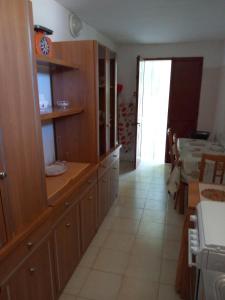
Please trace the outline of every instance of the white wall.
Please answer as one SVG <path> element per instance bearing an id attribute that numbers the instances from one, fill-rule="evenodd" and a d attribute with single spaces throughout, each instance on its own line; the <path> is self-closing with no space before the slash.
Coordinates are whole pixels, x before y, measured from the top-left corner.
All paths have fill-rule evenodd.
<path id="1" fill-rule="evenodd" d="M 119 47 L 117 51 L 118 55 L 118 82 L 124 84 L 125 88 L 123 97 L 129 100 L 133 92 L 136 88 L 136 57 L 139 55 L 150 58 L 177 57 L 203 56 L 204 60 L 202 84 L 199 113 L 198 126 L 198 130 L 207 130 L 212 131 L 214 126 L 215 116 L 215 112 L 217 103 L 220 74 L 221 61 L 223 56 L 223 42 L 217 42 L 201 42 L 189 43 L 169 44 L 147 45 L 123 45 Z"/>
<path id="2" fill-rule="evenodd" d="M 61 6 L 61 5 L 53 0 L 32 0 L 34 20 L 34 24 L 44 26 L 51 29 L 55 32 L 51 37 L 53 41 L 62 41 L 75 40 L 71 35 L 69 29 L 68 22 L 68 18 L 70 11 Z M 79 36 L 76 40 L 97 40 L 102 44 L 114 50 L 116 49 L 116 45 L 109 39 L 84 22 L 83 23 L 83 28 Z"/>
<path id="3" fill-rule="evenodd" d="M 223 55 L 223 59 L 221 69 L 221 75 L 220 79 L 218 97 L 218 101 L 216 109 L 216 114 L 215 123 L 214 132 L 216 135 L 225 134 L 225 42 L 224 44 Z"/>

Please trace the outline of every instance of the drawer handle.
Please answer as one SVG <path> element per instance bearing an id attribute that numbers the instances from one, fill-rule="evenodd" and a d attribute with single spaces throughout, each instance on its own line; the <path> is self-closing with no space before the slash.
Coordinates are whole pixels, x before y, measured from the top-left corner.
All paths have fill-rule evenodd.
<path id="1" fill-rule="evenodd" d="M 66 207 L 70 206 L 70 202 L 66 201 L 65 204 Z"/>
<path id="2" fill-rule="evenodd" d="M 113 167 L 114 170 L 117 170 L 117 167 Z"/>
<path id="3" fill-rule="evenodd" d="M 66 226 L 67 228 L 71 227 L 71 223 L 67 223 Z"/>
<path id="4" fill-rule="evenodd" d="M 115 154 L 112 156 L 115 158 L 118 156 Z"/>
<path id="5" fill-rule="evenodd" d="M 92 200 L 93 200 L 93 197 L 91 196 L 87 199 Z"/>
<path id="6" fill-rule="evenodd" d="M 27 248 L 30 249 L 33 247 L 33 244 L 30 240 L 27 244 Z"/>
<path id="7" fill-rule="evenodd" d="M 32 275 L 36 270 L 34 267 L 31 267 L 29 270 Z"/>

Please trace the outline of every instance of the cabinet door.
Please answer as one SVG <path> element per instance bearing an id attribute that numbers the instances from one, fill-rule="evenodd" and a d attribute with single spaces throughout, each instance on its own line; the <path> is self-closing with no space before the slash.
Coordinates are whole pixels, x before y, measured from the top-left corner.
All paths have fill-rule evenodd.
<path id="1" fill-rule="evenodd" d="M 97 185 L 94 186 L 94 187 L 90 189 L 88 193 L 82 198 L 80 203 L 81 213 L 81 233 L 82 249 L 82 253 L 85 252 L 96 232 L 97 224 L 96 225 L 97 213 Z"/>
<path id="2" fill-rule="evenodd" d="M 119 159 L 113 163 L 111 167 L 110 178 L 110 199 L 111 203 L 110 204 L 112 205 L 114 201 L 118 196 L 119 180 Z"/>
<path id="3" fill-rule="evenodd" d="M 1 40 L 3 46 L 0 51 L 0 89 L 1 93 L 0 110 L 0 127 L 2 131 L 7 177 L 3 180 L 7 183 L 8 199 L 8 204 L 10 208 L 10 217 L 13 222 L 13 230 L 16 234 L 34 220 L 47 206 L 45 183 L 41 129 L 36 84 L 34 76 L 34 66 L 33 53 L 31 48 L 32 32 L 30 29 L 29 1 L 25 0 L 0 0 L 0 7 L 1 14 L 0 25 L 2 31 Z M 9 32 L 13 32 L 13 38 L 10 37 Z"/>
<path id="4" fill-rule="evenodd" d="M 52 244 L 50 240 L 47 240 L 28 258 L 22 266 L 11 278 L 7 284 L 3 289 L 5 298 L 7 294 L 9 300 L 29 300 L 33 299 L 38 300 L 55 300 L 54 272 L 53 267 L 53 258 L 51 244 Z"/>
<path id="5" fill-rule="evenodd" d="M 0 182 L 0 249 L 6 242 L 6 232 L 5 219 L 3 211 L 2 199 L 2 195 L 1 195 L 2 193 L 1 184 Z"/>
<path id="6" fill-rule="evenodd" d="M 109 183 L 110 177 L 110 170 L 109 170 L 104 173 L 104 175 L 99 179 L 98 194 L 98 227 L 101 224 L 108 211 L 110 203 L 110 191 L 109 187 L 110 181 Z"/>
<path id="7" fill-rule="evenodd" d="M 58 293 L 63 289 L 74 270 L 79 261 L 80 255 L 80 248 L 79 225 L 79 208 L 76 204 L 63 218 L 58 224 L 55 229 L 54 232 L 55 251 L 57 272 L 57 279 Z"/>

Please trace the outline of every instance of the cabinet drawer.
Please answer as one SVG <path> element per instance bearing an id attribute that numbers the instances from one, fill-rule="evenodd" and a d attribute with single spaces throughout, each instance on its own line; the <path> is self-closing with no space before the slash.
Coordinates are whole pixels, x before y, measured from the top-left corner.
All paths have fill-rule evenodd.
<path id="1" fill-rule="evenodd" d="M 81 185 L 79 188 L 79 197 L 82 197 L 84 193 L 92 187 L 97 183 L 97 171 L 94 171 Z"/>

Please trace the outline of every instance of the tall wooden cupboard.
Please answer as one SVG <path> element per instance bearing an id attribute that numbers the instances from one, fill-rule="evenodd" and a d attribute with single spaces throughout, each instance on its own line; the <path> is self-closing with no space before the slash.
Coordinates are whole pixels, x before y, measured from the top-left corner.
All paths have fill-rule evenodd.
<path id="1" fill-rule="evenodd" d="M 119 159 L 120 148 L 117 141 L 116 62 L 116 53 L 94 41 L 66 42 L 53 43 L 54 54 L 52 58 L 36 56 L 34 51 L 32 10 L 31 3 L 26 0 L 1 0 L 0 5 L 2 15 L 0 19 L 1 33 L 0 62 L 0 89 L 1 93 L 0 106 L 0 299 L 6 300 L 42 300 L 57 299 L 92 240 L 118 193 Z M 56 160 L 66 160 L 68 169 L 63 175 L 49 178 L 45 177 L 45 162 L 42 133 L 44 124 L 51 124 L 54 131 L 54 147 Z M 40 114 L 37 75 L 42 72 L 49 75 L 51 84 L 52 107 Z M 69 99 L 71 104 L 69 108 L 63 110 L 56 107 L 59 99 Z"/>

